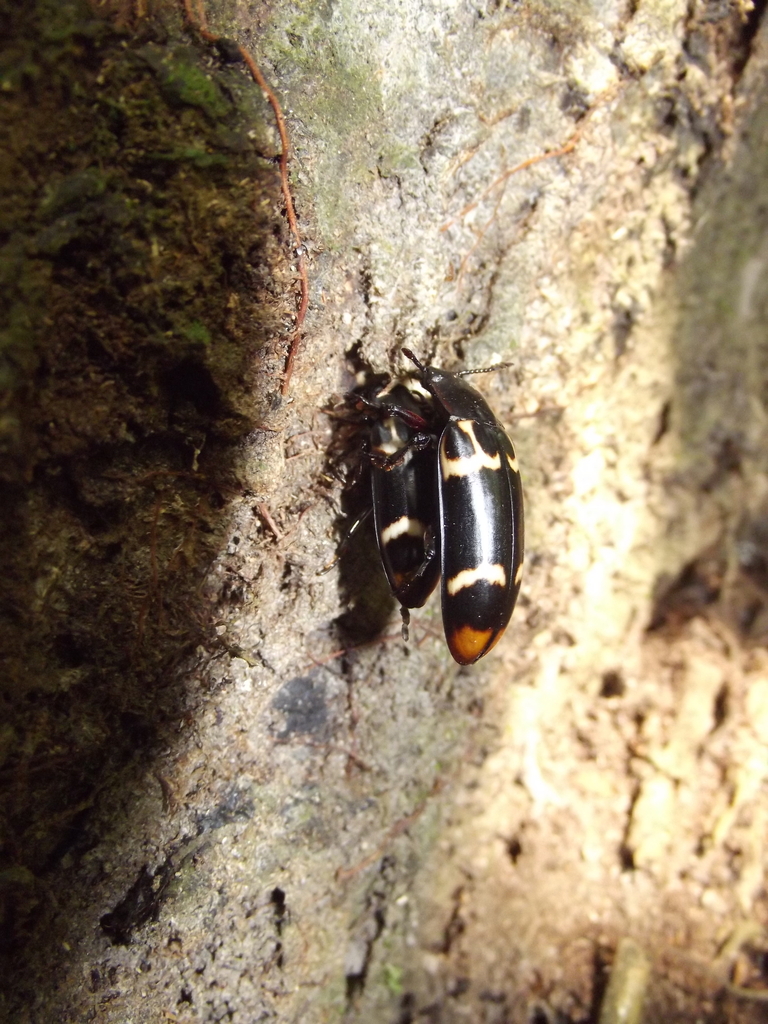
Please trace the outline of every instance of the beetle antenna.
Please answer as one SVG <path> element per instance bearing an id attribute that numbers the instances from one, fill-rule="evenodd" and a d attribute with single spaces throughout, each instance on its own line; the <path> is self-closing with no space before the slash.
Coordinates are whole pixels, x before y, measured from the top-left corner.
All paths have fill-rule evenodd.
<path id="1" fill-rule="evenodd" d="M 493 372 L 503 368 L 511 368 L 515 365 L 510 362 L 500 362 L 491 366 L 483 368 L 470 369 L 461 371 L 457 371 L 455 375 L 462 377 L 470 375 Z"/>
<path id="2" fill-rule="evenodd" d="M 412 351 L 408 348 L 403 347 L 402 351 L 405 356 L 413 362 L 422 373 L 426 373 L 425 368 Z"/>

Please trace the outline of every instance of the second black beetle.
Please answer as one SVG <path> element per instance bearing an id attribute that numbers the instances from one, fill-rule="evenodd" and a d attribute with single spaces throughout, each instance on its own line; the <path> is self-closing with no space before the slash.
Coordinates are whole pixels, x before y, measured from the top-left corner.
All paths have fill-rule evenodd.
<path id="1" fill-rule="evenodd" d="M 431 403 L 414 391 L 411 380 L 394 381 L 376 394 L 369 406 L 376 414 L 371 430 L 369 450 L 371 461 L 372 500 L 376 535 L 383 566 L 393 594 L 400 604 L 404 623 L 404 637 L 407 639 L 408 609 L 421 607 L 435 588 L 439 577 L 439 561 L 436 556 L 438 499 L 436 483 L 433 479 L 434 454 L 431 435 L 427 433 L 431 419 Z"/>
<path id="2" fill-rule="evenodd" d="M 434 366 L 423 366 L 409 349 L 402 350 L 419 371 L 415 375 L 431 400 L 420 404 L 402 394 L 403 383 L 393 386 L 379 405 L 383 412 L 373 429 L 372 447 L 374 511 L 382 560 L 395 596 L 405 608 L 420 607 L 441 577 L 442 616 L 447 645 L 457 663 L 472 664 L 493 648 L 508 624 L 516 602 L 522 575 L 524 530 L 522 483 L 513 444 L 483 397 L 462 378 L 467 374 L 451 373 Z M 421 562 L 411 553 L 407 569 L 399 574 L 392 569 L 396 541 L 409 533 L 418 538 Z M 395 474 L 389 487 L 386 477 Z"/>

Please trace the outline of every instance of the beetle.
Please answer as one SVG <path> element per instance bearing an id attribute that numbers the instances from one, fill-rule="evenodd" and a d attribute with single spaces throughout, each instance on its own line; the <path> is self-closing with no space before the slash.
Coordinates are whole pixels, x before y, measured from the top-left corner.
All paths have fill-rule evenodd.
<path id="1" fill-rule="evenodd" d="M 364 403 L 376 414 L 371 428 L 368 455 L 371 462 L 371 487 L 375 531 L 382 564 L 393 594 L 400 604 L 403 621 L 403 637 L 407 639 L 410 608 L 422 607 L 438 583 L 440 571 L 437 549 L 438 492 L 433 472 L 434 454 L 430 426 L 432 401 L 429 393 L 414 387 L 416 381 L 405 379 L 393 381 Z"/>
<path id="2" fill-rule="evenodd" d="M 452 373 L 433 366 L 424 366 L 408 348 L 402 351 L 417 367 L 415 376 L 432 401 L 418 405 L 403 396 L 403 384 L 392 386 L 389 399 L 378 397 L 383 417 L 374 424 L 372 442 L 374 518 L 378 513 L 377 532 L 382 561 L 394 594 L 405 608 L 422 606 L 440 576 L 443 624 L 448 648 L 459 665 L 472 664 L 491 650 L 506 629 L 516 603 L 522 576 L 524 537 L 523 491 L 515 450 L 507 434 L 480 393 L 462 378 L 473 371 Z M 422 533 L 423 560 L 417 568 L 410 563 L 402 582 L 392 568 L 393 549 L 388 546 L 416 521 L 430 525 Z M 397 474 L 390 489 L 385 481 L 393 472 Z M 399 504 L 391 499 L 397 481 Z"/>

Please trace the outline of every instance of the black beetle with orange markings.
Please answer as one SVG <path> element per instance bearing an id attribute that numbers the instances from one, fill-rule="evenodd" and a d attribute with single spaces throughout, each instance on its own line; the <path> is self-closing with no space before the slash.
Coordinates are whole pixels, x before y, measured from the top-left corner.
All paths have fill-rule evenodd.
<path id="1" fill-rule="evenodd" d="M 520 587 L 523 559 L 523 493 L 513 444 L 483 397 L 462 378 L 468 373 L 451 373 L 432 366 L 423 366 L 409 349 L 402 350 L 418 369 L 415 378 L 427 394 L 420 398 L 401 380 L 378 393 L 375 404 L 379 412 L 372 429 L 371 445 L 374 515 L 382 561 L 395 597 L 400 601 L 407 624 L 407 609 L 422 606 L 441 576 L 443 626 L 453 659 L 463 665 L 474 663 L 494 646 L 510 621 Z"/>

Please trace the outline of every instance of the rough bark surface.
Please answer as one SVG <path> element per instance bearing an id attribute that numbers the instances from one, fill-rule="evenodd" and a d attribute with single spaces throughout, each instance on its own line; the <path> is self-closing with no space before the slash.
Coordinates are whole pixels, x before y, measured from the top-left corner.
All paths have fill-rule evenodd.
<path id="1" fill-rule="evenodd" d="M 673 0 L 487 3 L 365 0 L 276 5 L 210 0 L 210 29 L 249 47 L 280 97 L 292 137 L 291 179 L 309 260 L 311 305 L 290 391 L 281 402 L 279 372 L 298 292 L 279 192 L 270 110 L 227 46 L 203 45 L 172 6 L 116 5 L 109 24 L 77 5 L 38 5 L 25 21 L 6 6 L 3 282 L 6 362 L 2 478 L 9 496 L 4 556 L 7 670 L 2 692 L 3 860 L 0 865 L 6 1018 L 13 1021 L 460 1022 L 596 1021 L 613 963 L 643 963 L 645 1021 L 758 1022 L 765 985 L 768 737 L 768 288 L 768 47 L 760 4 Z M 340 402 L 359 369 L 397 370 L 402 345 L 447 368 L 514 364 L 476 381 L 514 436 L 528 501 L 524 588 L 507 636 L 479 666 L 458 670 L 446 652 L 436 597 L 415 615 L 408 647 L 366 533 L 326 576 L 348 501 L 332 469 L 345 436 L 323 411 Z M 629 1019 L 612 991 L 603 1023 Z"/>

